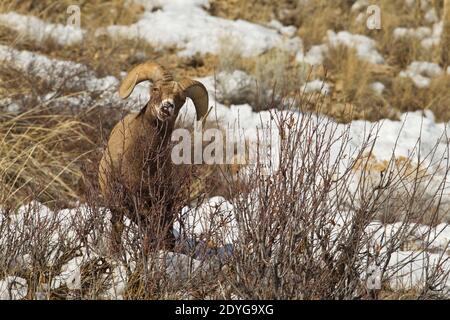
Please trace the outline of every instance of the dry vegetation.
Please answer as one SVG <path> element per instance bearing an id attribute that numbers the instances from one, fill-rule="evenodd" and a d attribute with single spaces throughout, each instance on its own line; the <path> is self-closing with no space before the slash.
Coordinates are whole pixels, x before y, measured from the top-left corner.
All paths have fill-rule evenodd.
<path id="1" fill-rule="evenodd" d="M 365 28 L 365 21 L 357 22 L 357 12 L 351 12 L 352 1 L 310 1 L 306 2 L 286 0 L 278 1 L 268 1 L 262 0 L 249 2 L 244 0 L 227 1 L 223 0 L 211 0 L 210 12 L 215 15 L 232 19 L 243 19 L 264 24 L 276 19 L 287 25 L 295 25 L 298 29 L 298 35 L 302 38 L 306 51 L 312 46 L 321 44 L 328 30 L 340 31 L 345 30 L 357 34 L 364 34 L 377 40 L 377 48 L 386 60 L 386 66 L 371 65 L 360 61 L 348 49 L 338 48 L 330 51 L 326 56 L 327 81 L 331 80 L 335 87 L 332 96 L 321 111 L 339 121 L 346 122 L 355 119 L 365 119 L 373 121 L 388 118 L 393 119 L 400 112 L 428 109 L 433 111 L 438 121 L 450 121 L 448 109 L 450 98 L 449 83 L 450 75 L 444 75 L 434 81 L 429 89 L 416 89 L 411 80 L 399 78 L 398 73 L 403 70 L 413 61 L 430 61 L 440 63 L 444 69 L 449 65 L 441 55 L 448 55 L 448 45 L 427 49 L 421 48 L 420 41 L 413 39 L 394 39 L 393 30 L 397 27 L 413 28 L 431 24 L 425 22 L 424 13 L 420 8 L 420 0 L 413 8 L 409 8 L 400 1 L 379 0 L 372 3 L 380 6 L 382 14 L 382 29 L 373 31 Z M 381 81 L 386 87 L 386 92 L 381 96 L 376 94 L 369 86 L 374 81 Z M 443 14 L 443 0 L 432 1 L 439 17 Z M 268 67 L 275 65 L 283 65 L 283 60 L 272 59 Z M 321 70 L 312 70 L 313 74 L 317 74 L 323 78 L 324 74 Z M 304 76 L 296 79 L 297 84 L 301 86 Z M 252 74 L 252 68 L 243 68 Z"/>
<path id="2" fill-rule="evenodd" d="M 140 14 L 144 11 L 142 6 L 129 1 L 115 0 L 101 0 L 87 1 L 77 0 L 73 1 L 69 0 L 61 0 L 55 1 L 43 0 L 39 1 L 33 0 L 20 0 L 16 1 L 3 1 L 0 5 L 0 12 L 6 12 L 13 11 L 27 15 L 32 15 L 52 23 L 58 23 L 65 24 L 68 17 L 67 8 L 72 5 L 78 5 L 84 14 L 84 18 L 81 26 L 88 29 L 108 26 L 114 24 L 128 25 L 136 22 Z"/>
<path id="3" fill-rule="evenodd" d="M 74 187 L 82 177 L 80 165 L 81 159 L 87 154 L 81 154 L 72 148 L 78 144 L 91 144 L 82 128 L 83 124 L 72 117 L 52 113 L 44 109 L 36 108 L 17 115 L 5 113 L 0 116 L 0 151 L 1 155 L 0 166 L 0 182 L 2 189 L 0 196 L 0 203 L 14 208 L 33 199 L 48 203 L 63 199 L 67 201 L 75 201 L 79 197 L 77 191 Z"/>
<path id="4" fill-rule="evenodd" d="M 95 188 L 88 191 L 87 207 L 81 206 L 68 216 L 62 213 L 46 215 L 34 204 L 23 210 L 18 225 L 11 211 L 10 219 L 0 219 L 0 243 L 7 244 L 0 255 L 0 276 L 18 276 L 26 280 L 28 287 L 26 299 L 87 299 L 110 298 L 115 294 L 104 292 L 112 286 L 127 299 L 176 299 L 185 298 L 208 299 L 371 299 L 375 298 L 418 299 L 441 298 L 446 294 L 442 286 L 450 274 L 439 267 L 449 261 L 444 248 L 436 264 L 425 262 L 424 286 L 397 291 L 390 281 L 398 269 L 408 265 L 419 256 L 434 252 L 430 244 L 436 236 L 431 231 L 421 234 L 423 246 L 416 247 L 422 223 L 434 224 L 450 212 L 442 200 L 446 187 L 442 180 L 434 191 L 423 192 L 434 176 L 424 173 L 431 169 L 421 164 L 413 165 L 410 159 L 397 160 L 393 158 L 384 164 L 385 175 L 369 177 L 371 161 L 367 155 L 374 143 L 368 140 L 348 158 L 344 151 L 350 142 L 347 129 L 339 132 L 336 123 L 308 114 L 290 130 L 291 134 L 283 141 L 280 165 L 276 175 L 268 177 L 259 165 L 239 175 L 241 183 L 237 184 L 230 180 L 225 185 L 229 193 L 227 197 L 234 204 L 237 226 L 227 230 L 227 218 L 218 206 L 211 211 L 211 217 L 225 216 L 196 238 L 191 236 L 194 225 L 184 225 L 176 251 L 186 254 L 175 258 L 171 252 L 159 251 L 160 242 L 151 243 L 154 250 L 147 250 L 149 243 L 145 230 L 152 220 L 126 226 L 121 255 L 110 255 L 107 211 L 100 207 Z M 84 252 L 78 276 L 73 281 L 55 288 L 52 284 L 61 280 L 57 273 L 69 261 L 80 256 Z M 401 213 L 394 218 L 398 223 L 394 234 L 379 229 L 378 241 L 366 230 L 375 219 L 390 221 L 395 213 Z M 369 269 L 375 263 L 382 272 L 382 290 L 368 290 L 366 283 Z M 195 174 L 190 167 L 175 174 L 187 186 Z M 390 263 L 396 256 L 396 251 L 414 247 L 416 251 L 406 255 L 396 266 Z M 185 214 L 194 213 L 204 200 L 204 194 L 198 194 Z M 286 128 L 292 121 L 288 116 L 276 116 L 281 129 Z M 445 159 L 435 159 L 432 154 L 423 158 L 440 163 L 448 173 L 449 165 Z M 186 197 L 176 197 L 176 208 L 186 205 Z M 161 212 L 155 206 L 151 218 L 158 219 Z M 236 236 L 232 248 L 224 235 Z M 116 286 L 121 277 L 128 280 L 121 288 Z M 315 142 L 310 144 L 298 143 L 309 139 Z M 346 163 L 344 171 L 336 163 Z M 337 150 L 337 160 L 332 156 Z"/>
<path id="5" fill-rule="evenodd" d="M 429 266 L 425 287 L 399 292 L 390 287 L 389 280 L 394 271 L 388 263 L 397 250 L 412 247 L 420 224 L 434 225 L 449 219 L 448 205 L 440 200 L 447 187 L 443 181 L 434 192 L 424 192 L 434 175 L 424 163 L 415 163 L 410 159 L 391 159 L 380 164 L 370 156 L 373 141 L 368 140 L 350 162 L 343 150 L 349 142 L 348 132 L 339 133 L 334 122 L 324 119 L 318 122 L 311 112 L 293 129 L 288 119 L 278 119 L 281 127 L 292 131 L 286 143 L 279 173 L 270 180 L 257 168 L 236 183 L 236 167 L 218 166 L 180 167 L 176 177 L 185 182 L 177 207 L 189 205 L 192 212 L 207 198 L 218 195 L 224 196 L 235 204 L 240 234 L 232 252 L 217 237 L 221 224 L 188 246 L 184 241 L 177 250 L 187 254 L 188 261 L 180 264 L 186 269 L 193 268 L 193 258 L 201 259 L 195 272 L 175 272 L 163 262 L 170 253 L 147 252 L 145 235 L 132 226 L 127 229 L 123 257 L 112 257 L 106 245 L 109 225 L 105 200 L 99 197 L 96 171 L 104 142 L 112 127 L 127 112 L 126 105 L 112 105 L 109 101 L 98 103 L 99 92 L 88 92 L 84 86 L 56 86 L 30 72 L 20 71 L 0 61 L 0 97 L 19 102 L 19 110 L 9 110 L 0 104 L 0 208 L 6 212 L 0 216 L 0 279 L 8 275 L 21 276 L 28 282 L 27 298 L 65 299 L 70 298 L 96 299 L 105 298 L 104 289 L 110 287 L 118 267 L 129 278 L 123 296 L 130 299 L 194 298 L 308 299 L 433 298 L 442 297 L 440 286 L 449 274 Z M 431 109 L 439 121 L 450 121 L 450 76 L 446 75 L 433 79 L 428 89 L 417 89 L 409 79 L 397 77 L 414 60 L 435 61 L 447 66 L 439 50 L 424 51 L 417 41 L 394 40 L 392 34 L 394 27 L 418 27 L 424 19 L 420 10 L 406 10 L 398 1 L 380 0 L 383 12 L 383 31 L 369 31 L 354 22 L 356 14 L 350 12 L 351 1 L 310 1 L 302 5 L 296 1 L 277 1 L 211 0 L 210 12 L 217 16 L 266 23 L 275 18 L 287 25 L 295 25 L 306 49 L 321 43 L 328 29 L 342 30 L 369 35 L 377 40 L 378 49 L 386 59 L 387 65 L 380 67 L 359 60 L 353 50 L 343 47 L 331 49 L 325 58 L 324 67 L 312 70 L 295 62 L 295 56 L 279 50 L 271 50 L 258 57 L 245 59 L 234 54 L 232 40 L 224 39 L 220 54 L 184 58 L 178 56 L 176 48 L 160 50 L 133 40 L 119 41 L 105 36 L 95 37 L 93 31 L 78 45 L 62 47 L 50 41 L 36 43 L 31 39 L 21 38 L 6 26 L 0 26 L 0 44 L 84 64 L 99 77 L 111 75 L 121 78 L 121 72 L 142 61 L 154 60 L 173 70 L 176 77 L 199 77 L 221 72 L 244 71 L 256 79 L 238 92 L 228 92 L 218 80 L 218 100 L 226 104 L 249 103 L 258 110 L 287 105 L 306 111 L 318 111 L 342 122 L 358 119 L 396 119 L 399 112 Z M 65 23 L 67 5 L 79 3 L 85 13 L 82 27 L 90 31 L 112 24 L 132 24 L 137 20 L 143 8 L 121 1 L 1 1 L 0 12 L 15 11 L 36 16 L 51 23 Z M 18 206 L 31 200 L 38 200 L 54 209 L 71 208 L 78 211 L 73 220 L 63 222 L 56 214 L 41 222 L 37 207 L 30 206 L 23 215 L 24 221 L 18 230 L 12 229 L 10 220 Z M 81 267 L 81 288 L 73 290 L 65 285 L 53 290 L 48 287 L 66 262 L 80 255 L 82 247 L 90 258 Z M 364 230 L 376 218 L 384 223 L 401 222 L 397 234 L 379 246 L 375 246 Z M 333 94 L 325 98 L 313 95 L 306 97 L 301 92 L 302 85 L 314 75 L 333 83 Z M 376 292 L 366 290 L 364 274 L 373 261 L 383 270 L 383 290 Z M 353 212 L 337 230 L 332 228 L 341 217 L 329 215 L 337 209 Z M 377 80 L 386 85 L 385 94 L 377 95 L 369 86 Z M 82 110 L 71 106 L 67 99 L 87 97 Z M 426 245 L 417 249 L 417 254 L 434 252 L 432 247 Z M 332 164 L 331 149 L 338 143 L 338 156 Z M 346 172 L 339 172 L 336 163 L 349 163 Z M 450 167 L 443 159 L 435 159 L 446 171 Z M 321 139 L 321 134 L 332 131 L 331 139 Z M 352 179 L 358 179 L 357 190 L 350 188 Z M 300 143 L 318 138 L 317 145 Z M 31 262 L 25 265 L 21 259 L 27 254 Z M 41 98 L 50 93 L 53 97 L 45 102 Z M 411 256 L 402 261 L 405 265 L 415 258 Z M 436 1 L 437 8 L 442 8 L 443 1 Z M 435 235 L 423 235 L 430 242 Z M 68 224 L 73 233 L 64 232 Z M 56 231 L 58 239 L 49 239 Z M 285 104 L 289 97 L 296 101 Z M 58 252 L 57 258 L 48 252 Z M 443 253 L 441 263 L 448 258 Z M 295 160 L 293 154 L 302 155 Z"/>
<path id="6" fill-rule="evenodd" d="M 28 50 L 44 54 L 54 58 L 82 63 L 86 65 L 97 73 L 97 76 L 113 75 L 120 78 L 120 71 L 127 70 L 136 64 L 146 60 L 153 60 L 164 65 L 174 71 L 177 76 L 195 77 L 209 75 L 214 68 L 216 57 L 209 55 L 204 57 L 198 56 L 190 58 L 181 58 L 176 55 L 178 50 L 169 48 L 161 51 L 154 48 L 137 40 L 113 39 L 105 35 L 97 35 L 95 31 L 99 28 L 115 24 L 123 24 L 128 25 L 136 22 L 143 11 L 143 7 L 120 0 L 98 1 L 41 1 L 26 0 L 22 1 L 4 1 L 0 6 L 0 13 L 14 11 L 27 15 L 32 15 L 49 22 L 65 24 L 68 16 L 67 11 L 68 5 L 79 5 L 83 15 L 80 26 L 88 31 L 80 44 L 62 47 L 50 39 L 43 42 L 37 42 L 33 39 L 21 36 L 6 26 L 0 25 L 0 44 L 8 45 L 21 50 Z"/>
<path id="7" fill-rule="evenodd" d="M 224 38 L 223 49 L 217 56 L 211 55 L 180 58 L 175 48 L 160 50 L 134 40 L 118 41 L 105 36 L 96 37 L 94 32 L 97 27 L 112 24 L 130 24 L 135 22 L 143 10 L 136 5 L 125 5 L 123 1 L 106 1 L 82 2 L 81 7 L 84 12 L 96 12 L 95 17 L 83 17 L 83 28 L 91 31 L 81 44 L 62 48 L 51 42 L 36 44 L 30 39 L 17 39 L 13 31 L 0 26 L 0 45 L 15 43 L 15 47 L 43 53 L 52 57 L 84 63 L 100 76 L 111 75 L 118 77 L 120 72 L 144 60 L 154 60 L 173 70 L 176 76 L 200 77 L 223 71 L 240 69 L 254 77 L 254 84 L 244 89 L 237 97 L 235 93 L 225 93 L 220 101 L 228 104 L 248 102 L 258 109 L 267 109 L 274 99 L 271 94 L 263 96 L 275 88 L 286 94 L 295 94 L 309 76 L 324 79 L 335 87 L 321 111 L 342 123 L 357 119 L 377 120 L 386 118 L 395 119 L 400 112 L 428 109 L 433 111 L 438 121 L 450 121 L 448 103 L 450 96 L 448 86 L 450 75 L 446 74 L 434 80 L 429 89 L 416 89 L 411 80 L 397 76 L 413 61 L 432 61 L 440 63 L 445 70 L 447 64 L 442 57 L 448 52 L 445 45 L 424 50 L 417 39 L 394 39 L 393 30 L 397 27 L 417 27 L 430 24 L 425 21 L 424 14 L 419 5 L 409 9 L 399 2 L 379 0 L 375 2 L 382 8 L 382 30 L 369 31 L 363 22 L 357 22 L 358 11 L 351 12 L 352 1 L 320 1 L 302 2 L 286 0 L 280 1 L 269 1 L 261 0 L 254 2 L 239 0 L 229 1 L 213 0 L 209 9 L 212 14 L 231 19 L 243 19 L 264 24 L 276 19 L 287 25 L 292 25 L 298 28 L 297 34 L 302 38 L 306 52 L 313 45 L 321 44 L 328 30 L 343 30 L 372 37 L 377 41 L 377 48 L 386 60 L 386 66 L 373 65 L 360 61 L 351 50 L 344 48 L 335 48 L 328 53 L 324 65 L 325 71 L 320 68 L 310 69 L 295 62 L 295 56 L 274 49 L 254 59 L 244 59 L 233 54 L 233 47 L 239 44 Z M 65 23 L 67 2 L 26 1 L 12 2 L 5 1 L 0 8 L 0 12 L 14 10 L 22 13 L 33 14 L 47 21 Z M 375 93 L 370 86 L 374 81 L 383 83 L 386 89 L 382 95 Z M 433 1 L 439 17 L 443 14 L 443 1 Z"/>

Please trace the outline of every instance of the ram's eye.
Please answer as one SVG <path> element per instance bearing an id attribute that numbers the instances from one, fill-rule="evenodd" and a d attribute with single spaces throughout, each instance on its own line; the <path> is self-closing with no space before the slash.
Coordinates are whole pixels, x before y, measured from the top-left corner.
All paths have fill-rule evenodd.
<path id="1" fill-rule="evenodd" d="M 156 93 L 159 92 L 159 89 L 155 87 L 153 89 L 152 87 L 152 92 Z"/>

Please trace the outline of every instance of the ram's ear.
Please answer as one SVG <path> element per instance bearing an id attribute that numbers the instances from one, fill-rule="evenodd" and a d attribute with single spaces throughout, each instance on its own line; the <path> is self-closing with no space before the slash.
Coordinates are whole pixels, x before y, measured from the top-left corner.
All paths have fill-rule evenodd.
<path id="1" fill-rule="evenodd" d="M 205 119 L 208 113 L 209 103 L 209 99 L 207 90 L 204 85 L 200 82 L 195 80 L 189 79 L 184 79 L 179 83 L 186 97 L 189 97 L 193 102 L 196 108 L 197 120 L 198 121 Z"/>
<path id="2" fill-rule="evenodd" d="M 119 91 L 119 95 L 123 100 L 129 97 L 133 91 L 136 85 L 144 81 L 149 80 L 153 82 L 160 81 L 160 80 L 169 82 L 173 80 L 171 74 L 158 64 L 153 62 L 147 62 L 138 65 L 131 70 L 123 80 L 120 86 Z"/>

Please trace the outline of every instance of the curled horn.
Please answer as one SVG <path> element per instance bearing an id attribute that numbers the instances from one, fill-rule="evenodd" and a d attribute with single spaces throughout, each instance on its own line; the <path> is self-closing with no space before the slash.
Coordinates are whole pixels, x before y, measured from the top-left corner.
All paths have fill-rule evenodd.
<path id="1" fill-rule="evenodd" d="M 169 82 L 173 80 L 172 75 L 161 66 L 159 64 L 151 62 L 147 62 L 138 65 L 130 71 L 122 82 L 119 89 L 119 96 L 124 99 L 128 98 L 133 91 L 136 85 L 144 81 L 149 80 L 153 82 L 160 81 L 160 80 Z"/>
<path id="2" fill-rule="evenodd" d="M 209 102 L 208 97 L 208 93 L 204 85 L 197 81 L 190 79 L 184 79 L 179 83 L 185 95 L 191 99 L 195 105 L 197 117 L 197 121 L 202 120 L 200 119 L 205 118 L 208 112 L 208 104 Z"/>

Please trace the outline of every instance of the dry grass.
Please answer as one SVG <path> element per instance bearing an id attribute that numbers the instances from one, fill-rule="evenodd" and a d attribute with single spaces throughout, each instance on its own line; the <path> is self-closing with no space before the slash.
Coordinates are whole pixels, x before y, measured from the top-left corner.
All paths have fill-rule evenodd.
<path id="1" fill-rule="evenodd" d="M 59 0 L 55 1 L 45 0 L 4 0 L 0 5 L 0 12 L 4 12 L 15 11 L 27 15 L 32 15 L 49 22 L 53 23 L 66 24 L 68 17 L 67 8 L 72 5 L 79 5 L 81 13 L 81 27 L 85 29 L 94 29 L 114 24 L 123 25 L 129 25 L 135 23 L 143 12 L 143 7 L 132 1 L 112 0 L 95 0 L 91 1 L 71 0 Z"/>
<path id="2" fill-rule="evenodd" d="M 341 46 L 330 49 L 325 58 L 324 67 L 329 73 L 327 80 L 331 80 L 335 85 L 331 101 L 322 111 L 339 121 L 346 122 L 356 119 L 362 119 L 377 120 L 383 118 L 392 118 L 396 114 L 389 114 L 389 109 L 386 100 L 372 89 L 371 84 L 387 76 L 382 73 L 389 72 L 386 70 L 380 70 L 376 66 L 358 59 L 356 52 L 357 51 Z M 340 105 L 346 105 L 351 106 L 348 112 L 342 112 Z"/>
<path id="3" fill-rule="evenodd" d="M 429 110 L 433 111 L 437 121 L 446 122 L 450 120 L 450 112 L 448 107 L 450 102 L 450 93 L 448 89 L 450 84 L 450 75 L 443 75 L 431 80 L 430 88 L 416 88 L 411 80 L 403 78 L 397 77 L 392 80 L 391 84 L 386 93 L 386 98 L 392 106 L 396 106 L 396 109 L 402 112 L 422 110 Z"/>
<path id="4" fill-rule="evenodd" d="M 45 203 L 51 202 L 62 203 L 79 199 L 76 187 L 82 177 L 80 165 L 81 159 L 87 154 L 81 154 L 76 150 L 71 150 L 74 145 L 91 143 L 84 133 L 82 128 L 84 124 L 72 117 L 51 113 L 41 108 L 35 108 L 18 115 L 5 113 L 0 116 L 0 182 L 2 189 L 0 196 L 0 202 L 14 207 L 32 199 L 36 199 Z"/>
<path id="5" fill-rule="evenodd" d="M 443 31 L 441 49 L 440 47 L 441 63 L 445 66 L 449 66 L 450 64 L 450 1 L 446 0 L 444 0 L 443 18 L 444 24 Z"/>
<path id="6" fill-rule="evenodd" d="M 211 0 L 209 12 L 213 15 L 233 20 L 240 19 L 261 23 L 268 22 L 275 17 L 277 11 L 283 1 L 258 0 L 253 2 L 238 0 Z"/>

